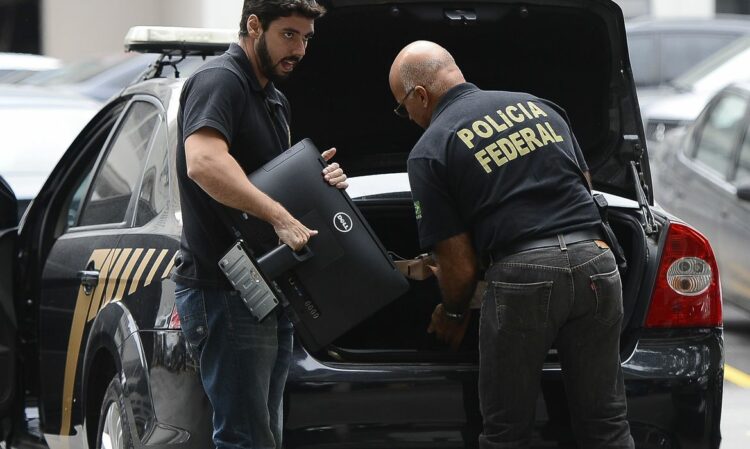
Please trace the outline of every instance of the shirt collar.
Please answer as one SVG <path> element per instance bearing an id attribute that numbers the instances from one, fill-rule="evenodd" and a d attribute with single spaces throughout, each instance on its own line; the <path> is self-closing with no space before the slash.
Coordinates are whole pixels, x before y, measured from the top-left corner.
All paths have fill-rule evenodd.
<path id="1" fill-rule="evenodd" d="M 252 63 L 241 46 L 236 43 L 231 43 L 227 51 L 227 52 L 238 64 L 242 69 L 251 87 L 254 91 L 261 92 L 263 91 L 268 96 L 275 99 L 275 87 L 271 81 L 268 82 L 265 88 L 262 88 L 253 69 Z"/>
<path id="2" fill-rule="evenodd" d="M 457 85 L 448 90 L 438 102 L 432 115 L 430 123 L 434 122 L 438 115 L 444 111 L 450 104 L 458 98 L 466 93 L 479 90 L 477 86 L 471 83 L 466 82 Z"/>

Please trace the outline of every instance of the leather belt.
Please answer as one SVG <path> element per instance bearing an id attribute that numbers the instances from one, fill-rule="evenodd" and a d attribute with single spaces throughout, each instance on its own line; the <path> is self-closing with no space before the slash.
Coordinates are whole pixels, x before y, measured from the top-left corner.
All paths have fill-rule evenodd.
<path id="1" fill-rule="evenodd" d="M 567 245 L 585 241 L 598 240 L 604 240 L 602 233 L 598 228 L 587 229 L 558 234 L 554 236 L 528 240 L 515 243 L 499 249 L 490 251 L 490 263 L 494 263 L 507 256 L 517 253 L 534 249 L 557 246 L 563 251 Z"/>

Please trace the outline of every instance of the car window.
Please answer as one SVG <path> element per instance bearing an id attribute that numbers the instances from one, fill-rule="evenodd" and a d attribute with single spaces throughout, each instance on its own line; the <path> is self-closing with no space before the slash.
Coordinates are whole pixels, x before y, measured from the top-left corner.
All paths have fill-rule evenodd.
<path id="1" fill-rule="evenodd" d="M 731 41 L 737 37 L 729 35 L 716 35 L 671 33 L 662 35 L 661 40 L 661 73 L 664 81 L 673 79 L 731 42 Z"/>
<path id="2" fill-rule="evenodd" d="M 88 167 L 86 174 L 75 189 L 68 207 L 67 218 L 67 227 L 71 227 L 74 226 L 79 215 L 84 198 L 90 184 L 93 175 L 92 168 L 94 167 Z"/>
<path id="3" fill-rule="evenodd" d="M 702 124 L 702 128 L 696 143 L 696 159 L 702 162 L 722 175 L 726 176 L 731 165 L 733 151 L 738 141 L 740 131 L 743 130 L 743 121 L 747 104 L 747 99 L 733 94 L 725 94 L 715 104 L 709 112 Z"/>
<path id="4" fill-rule="evenodd" d="M 167 204 L 169 197 L 169 170 L 167 133 L 165 124 L 160 122 L 144 172 L 136 209 L 135 226 L 143 226 L 161 212 Z"/>
<path id="5" fill-rule="evenodd" d="M 133 193 L 138 186 L 148 153 L 148 146 L 159 120 L 159 111 L 155 106 L 147 102 L 137 101 L 131 105 L 114 138 L 106 155 L 93 180 L 92 187 L 89 191 L 88 201 L 84 204 L 78 224 L 80 226 L 120 223 L 124 221 Z"/>
<path id="6" fill-rule="evenodd" d="M 655 36 L 633 36 L 628 38 L 628 45 L 631 64 L 633 72 L 634 80 L 637 86 L 644 86 L 657 85 L 661 82 L 660 77 L 658 59 L 659 57 L 657 49 Z"/>
<path id="7" fill-rule="evenodd" d="M 737 186 L 748 184 L 750 184 L 750 126 L 748 126 L 742 148 L 741 148 L 738 166 L 735 182 Z"/>

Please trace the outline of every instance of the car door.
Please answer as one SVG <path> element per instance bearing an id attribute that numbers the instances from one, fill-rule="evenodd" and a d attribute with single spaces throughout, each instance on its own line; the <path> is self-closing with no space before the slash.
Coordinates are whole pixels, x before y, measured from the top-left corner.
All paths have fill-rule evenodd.
<path id="1" fill-rule="evenodd" d="M 664 175 L 671 177 L 670 186 L 671 196 L 667 209 L 698 229 L 707 236 L 717 253 L 721 270 L 723 264 L 722 213 L 726 209 L 726 204 L 735 194 L 735 190 L 728 178 L 734 166 L 733 161 L 736 146 L 743 131 L 748 102 L 747 98 L 735 92 L 726 91 L 715 99 L 698 122 L 691 138 L 692 142 L 684 152 L 680 152 L 672 160 Z"/>
<path id="2" fill-rule="evenodd" d="M 0 327 L 0 376 L 0 418 L 4 417 L 9 411 L 14 399 L 14 391 L 16 383 L 16 337 L 17 325 L 15 313 L 13 289 L 16 234 L 16 216 L 17 204 L 15 196 L 7 183 L 0 176 L 0 267 Z M 0 440 L 4 436 L 0 432 Z"/>
<path id="3" fill-rule="evenodd" d="M 83 348 L 90 325 L 99 310 L 117 292 L 119 275 L 131 255 L 117 248 L 124 229 L 129 228 L 136 206 L 136 195 L 148 152 L 148 148 L 157 127 L 159 112 L 153 104 L 133 99 L 124 107 L 101 149 L 91 159 L 91 165 L 81 170 L 72 170 L 69 176 L 77 178 L 70 190 L 67 208 L 62 209 L 58 219 L 62 230 L 52 244 L 45 262 L 42 274 L 39 321 L 40 331 L 40 379 L 45 431 L 65 436 L 79 433 L 77 428 L 82 425 L 80 391 L 81 368 L 83 359 Z"/>
<path id="4" fill-rule="evenodd" d="M 720 267 L 723 293 L 727 299 L 750 311 L 750 267 L 748 263 L 750 251 L 750 199 L 740 197 L 740 190 L 747 192 L 750 187 L 750 125 L 747 125 L 742 142 L 738 149 L 737 166 L 732 182 L 736 190 L 734 195 L 729 195 L 721 213 L 722 228 L 721 233 L 721 256 L 723 263 Z"/>

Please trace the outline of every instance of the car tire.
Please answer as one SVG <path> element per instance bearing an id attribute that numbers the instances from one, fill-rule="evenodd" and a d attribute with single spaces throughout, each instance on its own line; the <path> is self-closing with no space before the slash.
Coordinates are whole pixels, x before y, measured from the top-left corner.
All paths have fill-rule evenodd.
<path id="1" fill-rule="evenodd" d="M 124 395 L 119 380 L 119 376 L 116 374 L 109 384 L 104 395 L 100 412 L 97 434 L 96 444 L 95 449 L 133 449 L 133 443 L 131 437 L 129 424 L 125 407 Z"/>

